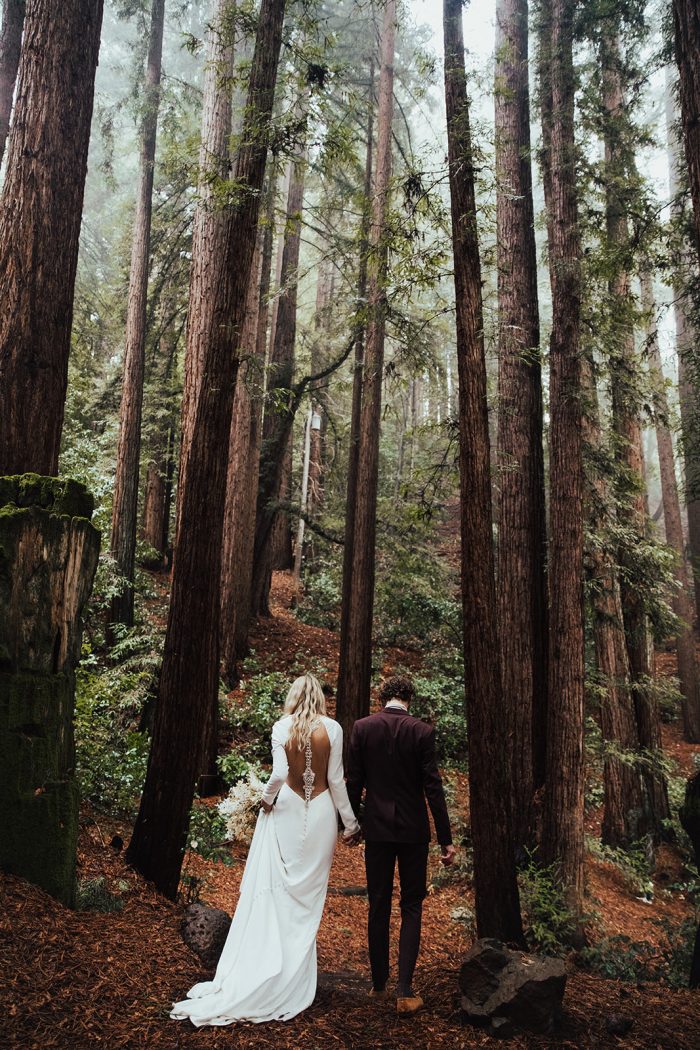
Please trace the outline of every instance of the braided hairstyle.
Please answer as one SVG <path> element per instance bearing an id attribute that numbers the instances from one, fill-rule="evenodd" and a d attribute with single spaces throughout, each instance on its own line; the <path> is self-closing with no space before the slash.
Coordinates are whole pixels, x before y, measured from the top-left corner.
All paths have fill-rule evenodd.
<path id="1" fill-rule="evenodd" d="M 294 681 L 287 696 L 284 707 L 285 713 L 292 715 L 292 725 L 289 737 L 289 743 L 296 744 L 300 752 L 304 750 L 311 735 L 312 729 L 319 717 L 326 714 L 326 702 L 322 688 L 317 678 L 310 674 L 305 674 Z"/>

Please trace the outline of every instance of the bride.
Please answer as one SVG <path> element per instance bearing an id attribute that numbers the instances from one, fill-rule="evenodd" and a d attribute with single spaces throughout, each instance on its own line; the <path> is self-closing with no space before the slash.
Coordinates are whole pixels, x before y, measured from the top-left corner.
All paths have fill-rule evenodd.
<path id="1" fill-rule="evenodd" d="M 183 1001 L 174 1004 L 170 1016 L 175 1019 L 189 1018 L 196 1026 L 229 1024 L 235 1021 L 261 1022 L 290 1019 L 313 1003 L 317 981 L 316 937 L 322 914 L 337 836 L 337 811 L 345 827 L 344 840 L 354 845 L 360 829 L 348 799 L 343 773 L 343 736 L 341 726 L 326 715 L 325 700 L 319 681 L 309 673 L 295 680 L 285 701 L 285 714 L 272 729 L 273 771 L 262 795 L 262 803 L 241 884 L 239 900 L 213 981 L 194 984 Z"/>

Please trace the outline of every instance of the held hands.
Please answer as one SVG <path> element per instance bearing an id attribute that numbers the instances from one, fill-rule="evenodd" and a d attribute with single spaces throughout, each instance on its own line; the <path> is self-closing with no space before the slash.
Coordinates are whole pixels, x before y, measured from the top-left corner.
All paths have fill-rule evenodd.
<path id="1" fill-rule="evenodd" d="M 350 847 L 354 847 L 361 841 L 362 837 L 362 832 L 360 828 L 352 835 L 347 837 L 343 836 L 345 844 Z"/>
<path id="2" fill-rule="evenodd" d="M 272 811 L 273 807 L 273 803 L 269 803 L 264 800 L 261 800 L 261 807 L 264 813 L 268 814 Z"/>
<path id="3" fill-rule="evenodd" d="M 452 845 L 441 846 L 441 862 L 444 866 L 449 867 L 454 863 L 456 856 L 456 848 Z"/>

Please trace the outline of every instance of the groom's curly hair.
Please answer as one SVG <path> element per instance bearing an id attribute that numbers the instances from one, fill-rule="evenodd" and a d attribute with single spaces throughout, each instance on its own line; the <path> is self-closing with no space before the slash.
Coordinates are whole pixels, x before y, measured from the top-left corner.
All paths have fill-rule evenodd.
<path id="1" fill-rule="evenodd" d="M 393 699 L 398 699 L 408 703 L 414 701 L 416 696 L 416 691 L 412 679 L 407 676 L 392 676 L 385 680 L 382 684 L 379 691 L 379 698 L 384 704 Z"/>

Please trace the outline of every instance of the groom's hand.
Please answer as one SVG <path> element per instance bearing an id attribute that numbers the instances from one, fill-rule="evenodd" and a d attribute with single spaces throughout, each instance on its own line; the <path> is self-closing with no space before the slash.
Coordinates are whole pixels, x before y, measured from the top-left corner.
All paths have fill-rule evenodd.
<path id="1" fill-rule="evenodd" d="M 444 866 L 451 866 L 456 858 L 456 848 L 452 845 L 441 846 L 441 861 Z"/>
<path id="2" fill-rule="evenodd" d="M 358 830 L 355 834 L 349 837 L 344 839 L 346 845 L 351 846 L 351 847 L 357 845 L 361 841 L 362 835 L 361 830 Z"/>

